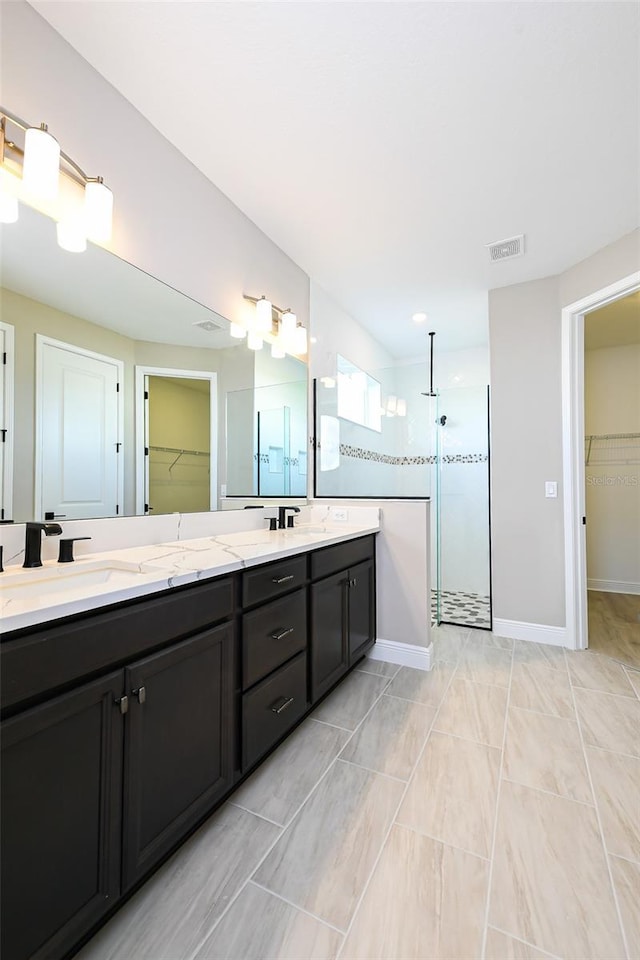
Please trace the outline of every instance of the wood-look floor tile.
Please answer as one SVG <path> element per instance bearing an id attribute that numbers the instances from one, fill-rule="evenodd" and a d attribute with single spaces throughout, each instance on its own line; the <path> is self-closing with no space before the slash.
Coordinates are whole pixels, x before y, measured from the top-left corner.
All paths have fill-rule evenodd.
<path id="1" fill-rule="evenodd" d="M 421 757 L 397 817 L 398 822 L 418 832 L 486 858 L 490 856 L 500 762 L 500 750 L 477 743 L 452 737 L 433 730 Z"/>
<path id="2" fill-rule="evenodd" d="M 567 661 L 572 684 L 575 686 L 624 696 L 635 697 L 635 693 L 621 664 L 607 656 L 587 651 L 573 651 L 567 654 Z"/>
<path id="3" fill-rule="evenodd" d="M 390 695 L 423 703 L 429 706 L 437 708 L 442 700 L 454 670 L 454 666 L 446 662 L 436 661 L 431 671 L 424 671 L 417 669 L 403 666 L 385 692 Z"/>
<path id="4" fill-rule="evenodd" d="M 593 799 L 581 743 L 578 725 L 576 721 L 510 707 L 508 712 L 503 774 L 505 778 L 535 788 L 546 790 L 571 799 L 593 804 Z"/>
<path id="5" fill-rule="evenodd" d="M 380 660 L 375 660 L 369 657 L 366 657 L 357 665 L 356 670 L 391 679 L 396 675 L 400 668 L 400 665 Z"/>
<path id="6" fill-rule="evenodd" d="M 228 912 L 202 946 L 194 960 L 280 960 L 331 960 L 335 957 L 342 940 L 341 934 L 250 882 L 240 894 Z"/>
<path id="7" fill-rule="evenodd" d="M 610 853 L 640 861 L 640 759 L 611 753 L 587 746 L 586 751 L 593 782 L 596 801 L 599 809 L 606 846 Z"/>
<path id="8" fill-rule="evenodd" d="M 434 724 L 434 728 L 442 732 L 477 741 L 491 746 L 502 747 L 505 716 L 507 697 L 507 690 L 498 686 L 491 686 L 456 678 L 451 683 Z"/>
<path id="9" fill-rule="evenodd" d="M 552 669 L 566 670 L 566 664 L 564 648 L 559 646 L 545 644 L 529 641 L 514 640 L 514 663 L 543 664 Z"/>
<path id="10" fill-rule="evenodd" d="M 443 958 L 476 958 L 480 956 L 488 879 L 488 862 L 394 824 L 341 954 L 345 960 L 439 960 Z"/>
<path id="11" fill-rule="evenodd" d="M 512 657 L 511 651 L 496 648 L 477 644 L 471 639 L 465 647 L 459 659 L 456 673 L 456 677 L 476 682 L 509 687 Z"/>
<path id="12" fill-rule="evenodd" d="M 640 756 L 640 700 L 597 692 L 574 687 L 579 722 L 581 726 L 585 743 L 615 752 L 636 756 Z"/>
<path id="13" fill-rule="evenodd" d="M 488 926 L 485 953 L 485 960 L 549 960 L 553 956 L 513 938 L 502 932 Z"/>
<path id="14" fill-rule="evenodd" d="M 490 907 L 489 922 L 500 929 L 508 929 L 517 937 L 568 960 L 601 960 L 605 958 L 624 958 L 624 951 L 596 814 L 595 808 L 515 784 L 503 780 L 499 806 Z"/>
<path id="15" fill-rule="evenodd" d="M 640 863 L 634 863 L 612 856 L 610 860 L 614 884 L 622 917 L 622 921 L 627 942 L 629 960 L 637 960 L 640 956 Z"/>
<path id="16" fill-rule="evenodd" d="M 624 667 L 628 678 L 633 687 L 637 697 L 640 698 L 640 671 L 633 669 L 630 667 Z"/>
<path id="17" fill-rule="evenodd" d="M 514 643 L 513 639 L 499 636 L 492 631 L 487 630 L 471 629 L 469 640 L 473 643 L 510 651 L 513 647 Z"/>
<path id="18" fill-rule="evenodd" d="M 446 624 L 442 624 L 431 628 L 431 639 L 433 643 L 435 660 L 440 660 L 455 663 L 465 645 L 470 633 L 470 627 L 462 627 Z"/>
<path id="19" fill-rule="evenodd" d="M 348 731 L 309 719 L 304 722 L 255 772 L 233 795 L 232 802 L 279 824 L 286 825 L 309 793 L 344 746 L 350 735 Z"/>
<path id="20" fill-rule="evenodd" d="M 239 808 L 227 805 L 215 814 L 134 896 L 98 933 L 80 953 L 81 960 L 122 960 L 127 957 L 139 960 L 173 960 L 190 957 L 241 886 L 248 878 L 280 832 L 279 828 Z"/>
<path id="21" fill-rule="evenodd" d="M 318 917 L 341 929 L 346 928 L 377 856 L 404 789 L 404 784 L 339 760 L 331 768 L 267 857 L 255 876 L 256 881 Z"/>
<path id="22" fill-rule="evenodd" d="M 375 676 L 354 670 L 316 709 L 311 716 L 315 719 L 353 731 L 358 725 L 389 682 L 386 678 Z"/>
<path id="23" fill-rule="evenodd" d="M 341 759 L 353 762 L 381 773 L 408 780 L 428 735 L 436 710 L 423 704 L 387 696 L 383 694 L 342 752 Z"/>
<path id="24" fill-rule="evenodd" d="M 518 663 L 513 664 L 511 684 L 510 703 L 515 706 L 553 715 L 574 719 L 575 713 L 569 679 L 566 671 L 549 668 L 545 663 Z"/>

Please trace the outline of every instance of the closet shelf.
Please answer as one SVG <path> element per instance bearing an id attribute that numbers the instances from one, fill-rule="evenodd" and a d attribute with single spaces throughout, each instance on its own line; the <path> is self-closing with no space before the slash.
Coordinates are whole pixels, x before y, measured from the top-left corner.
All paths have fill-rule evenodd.
<path id="1" fill-rule="evenodd" d="M 585 435 L 585 465 L 634 465 L 640 463 L 640 433 L 621 433 L 617 434 Z"/>

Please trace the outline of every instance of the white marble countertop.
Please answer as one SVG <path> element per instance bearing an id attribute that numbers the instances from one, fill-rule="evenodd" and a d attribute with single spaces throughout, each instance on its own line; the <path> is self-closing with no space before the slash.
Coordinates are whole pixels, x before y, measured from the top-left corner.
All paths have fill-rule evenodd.
<path id="1" fill-rule="evenodd" d="M 214 536 L 132 547 L 86 555 L 69 564 L 46 561 L 41 568 L 28 569 L 18 566 L 9 567 L 0 577 L 0 626 L 3 633 L 56 620 L 74 614 L 225 574 L 380 531 L 377 511 L 368 510 L 354 523 L 353 510 L 347 522 L 321 522 L 302 524 L 292 529 L 273 531 L 261 529 L 222 533 Z"/>

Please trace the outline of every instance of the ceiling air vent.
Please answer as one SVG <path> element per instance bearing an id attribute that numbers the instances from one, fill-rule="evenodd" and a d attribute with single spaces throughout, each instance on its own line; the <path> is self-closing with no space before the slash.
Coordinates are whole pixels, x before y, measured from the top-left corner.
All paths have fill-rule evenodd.
<path id="1" fill-rule="evenodd" d="M 222 325 L 213 321 L 213 320 L 208 319 L 196 322 L 193 325 L 202 329 L 208 332 L 213 332 L 222 329 Z"/>
<path id="2" fill-rule="evenodd" d="M 494 262 L 524 255 L 524 235 L 520 235 L 515 237 L 491 243 L 486 245 L 489 252 L 490 260 Z"/>

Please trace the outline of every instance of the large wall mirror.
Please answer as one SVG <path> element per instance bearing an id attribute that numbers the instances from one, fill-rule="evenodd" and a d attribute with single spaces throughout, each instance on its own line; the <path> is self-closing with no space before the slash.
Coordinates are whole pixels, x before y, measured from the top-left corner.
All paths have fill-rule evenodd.
<path id="1" fill-rule="evenodd" d="M 0 428 L 8 430 L 0 467 L 3 519 L 19 521 L 59 516 L 71 519 L 234 508 L 234 498 L 286 497 L 307 498 L 307 365 L 295 358 L 273 359 L 267 347 L 255 352 L 230 336 L 228 320 L 103 249 L 90 245 L 84 254 L 70 254 L 56 246 L 54 222 L 24 205 L 17 223 L 0 227 L 0 332 L 10 362 L 3 366 L 0 387 Z"/>

